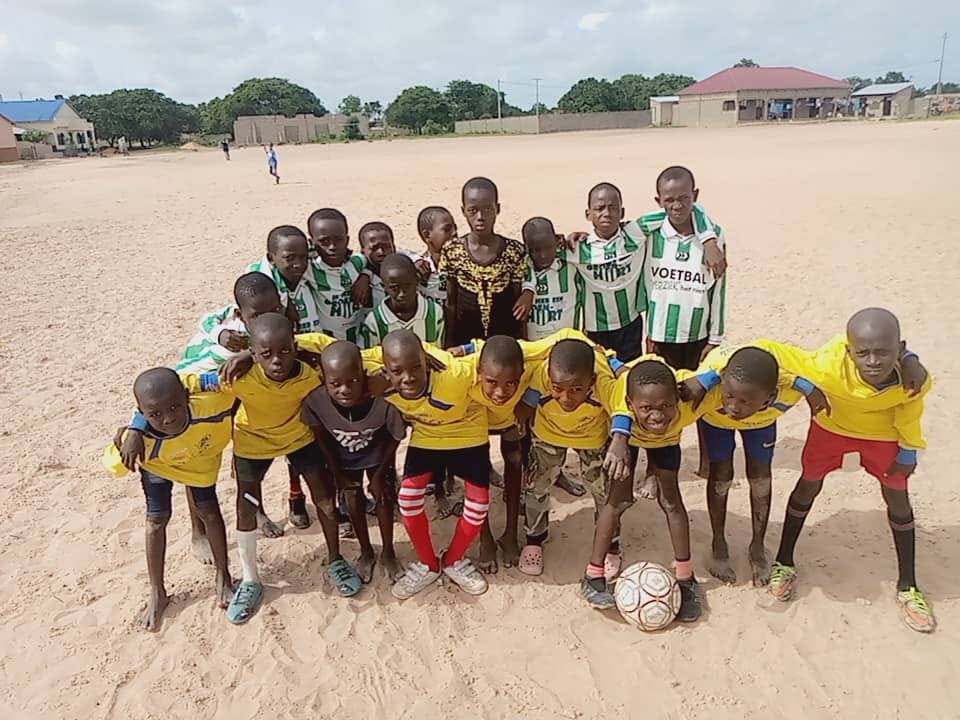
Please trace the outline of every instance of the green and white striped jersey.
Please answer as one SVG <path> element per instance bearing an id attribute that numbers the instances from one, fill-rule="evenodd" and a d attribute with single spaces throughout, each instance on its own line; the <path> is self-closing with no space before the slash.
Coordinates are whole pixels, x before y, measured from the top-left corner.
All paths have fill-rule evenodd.
<path id="1" fill-rule="evenodd" d="M 527 323 L 527 339 L 532 341 L 545 338 L 564 328 L 580 329 L 582 324 L 582 297 L 578 290 L 576 279 L 577 269 L 566 261 L 566 253 L 561 250 L 551 266 L 539 272 L 534 269 L 531 260 L 527 260 L 527 279 L 523 286 L 524 290 L 534 291 L 534 302 Z"/>
<path id="2" fill-rule="evenodd" d="M 426 280 L 420 280 L 418 289 L 421 294 L 435 300 L 442 305 L 446 303 L 447 289 L 446 275 L 438 272 L 437 265 L 428 252 L 420 253 L 405 250 L 401 250 L 401 252 L 411 258 L 415 263 L 421 260 L 425 261 L 430 268 L 430 274 Z"/>
<path id="3" fill-rule="evenodd" d="M 362 255 L 354 254 L 340 267 L 329 266 L 320 258 L 311 261 L 318 300 L 321 331 L 337 339 L 357 342 L 359 329 L 369 309 L 355 306 L 352 297 L 353 284 L 364 270 L 366 266 L 366 260 Z"/>
<path id="4" fill-rule="evenodd" d="M 443 343 L 444 323 L 443 307 L 433 299 L 418 294 L 418 308 L 410 320 L 404 321 L 397 317 L 385 302 L 378 305 L 368 314 L 361 329 L 365 347 L 371 348 L 381 344 L 385 336 L 390 332 L 402 329 L 408 329 L 414 332 L 422 341 L 432 343 L 439 346 Z"/>
<path id="5" fill-rule="evenodd" d="M 726 293 L 726 274 L 717 281 L 704 261 L 703 233 L 686 236 L 678 232 L 671 224 L 663 212 L 647 214 L 638 221 L 647 236 L 644 277 L 648 307 L 646 324 L 648 337 L 655 342 L 676 343 L 691 343 L 707 338 L 710 345 L 722 344 L 725 329 Z M 712 237 L 716 237 L 719 248 L 725 251 L 725 241 L 720 227 L 714 224 Z"/>
<path id="6" fill-rule="evenodd" d="M 219 335 L 224 330 L 231 330 L 242 335 L 247 335 L 246 326 L 241 319 L 236 305 L 230 305 L 223 309 L 206 315 L 201 319 L 199 331 L 190 339 L 182 357 L 174 369 L 181 373 L 199 373 L 215 371 L 236 353 L 231 351 L 219 344 Z"/>
<path id="7" fill-rule="evenodd" d="M 593 230 L 569 256 L 568 262 L 577 269 L 576 281 L 579 293 L 583 300 L 583 329 L 590 332 L 616 330 L 631 324 L 646 308 L 646 299 L 643 293 L 642 273 L 644 252 L 644 235 L 632 222 L 608 240 L 601 239 Z"/>
<path id="8" fill-rule="evenodd" d="M 286 308 L 291 300 L 296 308 L 299 319 L 295 332 L 301 333 L 312 332 L 322 332 L 323 326 L 320 309 L 320 301 L 317 291 L 316 269 L 313 263 L 309 263 L 297 287 L 291 291 L 281 273 L 265 256 L 264 258 L 248 267 L 250 272 L 259 272 L 272 278 L 279 291 L 282 303 Z"/>

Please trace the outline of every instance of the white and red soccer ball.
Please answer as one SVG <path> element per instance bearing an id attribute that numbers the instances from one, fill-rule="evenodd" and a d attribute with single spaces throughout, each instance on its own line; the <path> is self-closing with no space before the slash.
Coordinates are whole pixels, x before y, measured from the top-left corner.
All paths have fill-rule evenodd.
<path id="1" fill-rule="evenodd" d="M 661 565 L 651 562 L 640 562 L 631 565 L 622 571 L 616 581 L 614 595 L 619 612 L 628 623 L 646 631 L 655 631 L 665 629 L 676 617 L 680 608 L 681 598 L 680 588 L 673 574 Z"/>

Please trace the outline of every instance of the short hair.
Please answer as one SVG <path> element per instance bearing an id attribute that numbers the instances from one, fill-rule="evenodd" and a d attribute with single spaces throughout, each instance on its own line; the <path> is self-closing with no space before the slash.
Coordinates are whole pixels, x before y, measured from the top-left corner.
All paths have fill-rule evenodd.
<path id="1" fill-rule="evenodd" d="M 416 348 L 423 352 L 423 344 L 419 337 L 412 331 L 408 329 L 400 329 L 389 332 L 384 338 L 382 342 L 382 346 L 384 353 L 392 352 L 392 348 L 403 349 L 411 349 Z"/>
<path id="2" fill-rule="evenodd" d="M 385 222 L 379 221 L 371 221 L 364 224 L 360 229 L 358 233 L 358 240 L 362 242 L 363 237 L 366 233 L 374 231 L 384 231 L 388 233 L 392 242 L 394 239 L 394 235 L 392 229 Z"/>
<path id="3" fill-rule="evenodd" d="M 463 185 L 461 193 L 461 201 L 468 190 L 472 189 L 489 191 L 493 193 L 495 202 L 499 202 L 499 195 L 497 186 L 493 181 L 486 177 L 478 176 L 470 179 Z"/>
<path id="4" fill-rule="evenodd" d="M 139 400 L 144 395 L 151 395 L 158 392 L 166 391 L 174 387 L 183 388 L 183 384 L 178 374 L 170 368 L 164 367 L 156 367 L 144 371 L 138 375 L 134 382 L 133 388 L 134 396 Z"/>
<path id="5" fill-rule="evenodd" d="M 660 186 L 663 181 L 670 180 L 681 180 L 688 177 L 692 188 L 696 189 L 696 182 L 693 172 L 685 166 L 670 166 L 663 170 L 657 177 L 655 187 L 658 195 L 660 191 Z"/>
<path id="6" fill-rule="evenodd" d="M 453 217 L 451 212 L 445 208 L 440 206 L 429 206 L 422 209 L 419 213 L 417 219 L 417 225 L 418 233 L 422 236 L 423 234 L 431 231 L 440 217 L 445 214 L 452 219 Z"/>
<path id="7" fill-rule="evenodd" d="M 342 222 L 347 233 L 348 231 L 348 224 L 346 216 L 339 210 L 332 208 L 323 208 L 314 211 L 309 217 L 307 223 L 308 230 L 315 221 L 324 220 L 336 220 Z"/>
<path id="8" fill-rule="evenodd" d="M 307 240 L 306 234 L 298 227 L 290 225 L 281 225 L 270 230 L 267 237 L 267 248 L 268 252 L 275 252 L 278 242 L 281 237 L 296 237 L 302 239 L 306 244 Z"/>
<path id="9" fill-rule="evenodd" d="M 362 356 L 359 347 L 351 342 L 338 340 L 325 348 L 321 354 L 321 364 L 325 367 L 340 365 L 344 364 L 346 361 L 355 362 L 362 367 Z"/>
<path id="10" fill-rule="evenodd" d="M 616 193 L 616 194 L 622 205 L 622 194 L 619 188 L 615 185 L 609 182 L 600 182 L 591 188 L 588 193 L 588 206 L 589 206 L 595 193 L 601 190 L 610 190 Z"/>
<path id="11" fill-rule="evenodd" d="M 488 362 L 500 367 L 511 367 L 524 368 L 524 353 L 519 343 L 515 338 L 505 335 L 496 335 L 490 337 L 482 346 L 479 361 L 480 366 Z"/>
<path id="12" fill-rule="evenodd" d="M 775 357 L 770 353 L 758 347 L 749 346 L 740 349 L 733 353 L 727 363 L 724 373 L 743 383 L 760 387 L 771 392 L 776 389 L 779 379 L 779 366 Z"/>
<path id="13" fill-rule="evenodd" d="M 272 278 L 260 272 L 249 272 L 240 276 L 235 282 L 233 292 L 235 301 L 237 305 L 242 305 L 246 301 L 258 297 L 272 293 L 276 293 L 279 301 L 279 292 Z"/>
<path id="14" fill-rule="evenodd" d="M 525 241 L 528 232 L 542 231 L 549 232 L 551 236 L 555 236 L 556 232 L 552 221 L 544 217 L 536 216 L 527 220 L 522 227 L 521 236 Z"/>
<path id="15" fill-rule="evenodd" d="M 418 279 L 417 270 L 413 260 L 409 257 L 401 253 L 391 253 L 385 257 L 380 266 L 380 276 L 383 277 L 389 270 L 401 270 L 406 273 L 410 273 L 415 280 Z"/>
<path id="16" fill-rule="evenodd" d="M 659 360 L 650 359 L 638 362 L 630 369 L 627 379 L 628 394 L 632 394 L 640 387 L 648 385 L 659 385 L 669 387 L 677 394 L 677 381 L 674 371 L 665 363 Z"/>
<path id="17" fill-rule="evenodd" d="M 573 375 L 588 372 L 593 372 L 595 364 L 595 352 L 592 346 L 581 340 L 573 338 L 566 338 L 557 342 L 549 353 L 549 367 L 569 375 Z"/>
<path id="18" fill-rule="evenodd" d="M 885 326 L 891 333 L 895 333 L 898 341 L 901 339 L 901 329 L 899 321 L 895 314 L 888 310 L 883 308 L 872 307 L 863 309 L 854 313 L 848 321 L 847 326 L 847 334 L 854 334 L 867 327 Z"/>
<path id="19" fill-rule="evenodd" d="M 251 338 L 275 332 L 289 334 L 292 338 L 294 334 L 293 324 L 285 315 L 278 313 L 272 312 L 260 315 L 249 323 L 247 327 L 248 332 Z"/>

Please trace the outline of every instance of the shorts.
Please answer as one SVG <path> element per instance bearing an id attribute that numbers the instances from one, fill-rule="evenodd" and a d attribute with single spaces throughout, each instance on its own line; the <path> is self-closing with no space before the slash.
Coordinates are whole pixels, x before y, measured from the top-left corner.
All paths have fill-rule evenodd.
<path id="1" fill-rule="evenodd" d="M 147 508 L 146 515 L 148 519 L 161 519 L 172 515 L 172 494 L 173 482 L 141 468 L 141 484 L 145 495 Z M 216 491 L 216 484 L 204 487 L 191 486 L 185 485 L 186 491 L 191 493 L 194 505 L 199 505 L 218 502 Z"/>
<path id="2" fill-rule="evenodd" d="M 585 331 L 588 338 L 604 348 L 615 351 L 619 360 L 625 363 L 635 359 L 644 354 L 643 337 L 643 316 L 639 314 L 636 319 L 626 326 L 617 330 L 603 331 Z"/>
<path id="3" fill-rule="evenodd" d="M 338 483 L 337 491 L 342 492 L 357 492 L 363 490 L 363 480 L 365 472 L 368 480 L 374 472 L 376 468 L 368 468 L 366 469 L 342 469 L 343 478 L 342 483 Z M 384 474 L 384 491 L 389 494 L 391 498 L 395 497 L 397 480 L 395 470 L 392 466 L 387 468 Z"/>
<path id="4" fill-rule="evenodd" d="M 708 343 L 709 339 L 705 338 L 694 342 L 679 343 L 654 342 L 654 352 L 662 357 L 672 368 L 677 369 L 695 370 L 699 367 L 701 354 Z"/>
<path id="5" fill-rule="evenodd" d="M 458 449 L 429 449 L 410 446 L 407 450 L 404 468 L 404 478 L 430 473 L 433 478 L 443 477 L 445 472 L 481 487 L 489 487 L 490 465 L 489 443 L 480 446 Z"/>
<path id="6" fill-rule="evenodd" d="M 739 430 L 745 453 L 750 460 L 755 463 L 768 466 L 772 464 L 777 437 L 777 427 L 775 422 L 763 428 Z M 711 463 L 732 462 L 736 446 L 736 430 L 717 427 L 702 419 L 697 422 L 704 439 L 708 456 Z"/>
<path id="7" fill-rule="evenodd" d="M 235 476 L 238 482 L 261 482 L 273 462 L 273 458 L 262 459 L 244 458 L 234 454 L 233 460 Z M 286 458 L 297 471 L 301 473 L 322 469 L 325 465 L 325 460 L 319 447 L 314 441 L 291 453 L 287 454 Z"/>
<path id="8" fill-rule="evenodd" d="M 648 465 L 654 466 L 660 469 L 675 472 L 679 471 L 681 464 L 681 450 L 679 444 L 662 447 L 645 449 Z M 641 448 L 631 445 L 630 449 L 632 465 L 636 466 L 639 454 Z"/>
<path id="9" fill-rule="evenodd" d="M 831 472 L 841 468 L 845 454 L 859 452 L 861 468 L 877 479 L 885 487 L 896 490 L 907 490 L 908 477 L 901 474 L 886 477 L 887 470 L 895 463 L 900 450 L 898 442 L 861 439 L 839 435 L 823 428 L 815 422 L 811 422 L 801 458 L 802 478 L 809 481 L 821 481 Z"/>

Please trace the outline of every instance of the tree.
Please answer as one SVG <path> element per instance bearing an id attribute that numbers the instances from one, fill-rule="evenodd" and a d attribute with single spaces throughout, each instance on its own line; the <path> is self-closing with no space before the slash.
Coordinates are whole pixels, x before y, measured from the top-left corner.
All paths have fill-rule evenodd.
<path id="1" fill-rule="evenodd" d="M 956 94 L 960 93 L 960 83 L 948 82 L 942 83 L 941 92 L 943 94 Z M 935 84 L 927 91 L 927 94 L 936 94 L 939 87 Z"/>
<path id="2" fill-rule="evenodd" d="M 211 134 L 230 133 L 234 122 L 240 115 L 281 115 L 289 117 L 302 113 L 311 113 L 318 116 L 325 115 L 327 111 L 323 104 L 310 90 L 281 78 L 250 78 L 234 88 L 232 92 L 222 98 L 215 98 L 200 107 L 201 125 L 204 133 Z"/>
<path id="3" fill-rule="evenodd" d="M 548 107 L 543 103 L 534 103 L 527 114 L 532 115 L 540 114 L 541 115 L 548 113 L 549 111 Z"/>
<path id="4" fill-rule="evenodd" d="M 339 106 L 339 112 L 345 115 L 360 115 L 362 108 L 361 99 L 355 95 L 348 95 L 342 99 Z"/>
<path id="5" fill-rule="evenodd" d="M 407 128 L 421 134 L 429 122 L 430 128 L 441 127 L 448 131 L 452 129 L 453 119 L 449 103 L 444 94 L 425 86 L 415 86 L 402 91 L 386 110 L 385 116 L 388 123 L 395 126 Z"/>
<path id="6" fill-rule="evenodd" d="M 694 78 L 689 76 L 672 74 L 661 74 L 648 78 L 640 74 L 627 74 L 612 83 L 623 98 L 624 109 L 639 110 L 649 110 L 649 98 L 654 96 L 671 95 L 694 82 Z"/>
<path id="7" fill-rule="evenodd" d="M 627 107 L 626 102 L 620 90 L 607 80 L 590 77 L 577 82 L 561 97 L 558 103 L 558 107 L 561 111 L 573 113 L 580 112 L 600 112 L 621 110 Z"/>
<path id="8" fill-rule="evenodd" d="M 738 62 L 733 65 L 733 67 L 759 67 L 759 64 L 750 58 L 741 58 Z"/>
<path id="9" fill-rule="evenodd" d="M 873 84 L 873 81 L 868 78 L 864 78 L 857 76 L 851 76 L 844 79 L 844 82 L 851 86 L 852 91 L 856 91 Z"/>
<path id="10" fill-rule="evenodd" d="M 885 75 L 877 78 L 874 82 L 878 84 L 903 83 L 910 81 L 899 71 L 888 71 Z"/>
<path id="11" fill-rule="evenodd" d="M 377 100 L 378 101 L 370 101 L 363 103 L 362 114 L 370 120 L 376 122 L 383 116 L 383 110 L 381 102 Z"/>
<path id="12" fill-rule="evenodd" d="M 95 124 L 99 136 L 112 142 L 123 135 L 130 140 L 138 140 L 144 145 L 159 142 L 173 143 L 179 141 L 181 133 L 197 132 L 200 126 L 200 117 L 197 108 L 174 101 L 156 90 L 143 88 L 134 90 L 120 89 L 103 95 L 79 95 L 71 98 L 71 103 L 80 114 Z"/>
<path id="13" fill-rule="evenodd" d="M 34 129 L 28 129 L 23 134 L 23 141 L 30 143 L 38 143 L 42 144 L 46 143 L 50 134 L 47 131 Z"/>
<path id="14" fill-rule="evenodd" d="M 468 80 L 455 80 L 448 83 L 445 94 L 449 103 L 454 120 L 470 120 L 496 117 L 498 104 L 497 91 L 488 85 L 472 82 Z M 502 107 L 505 103 L 504 97 L 501 93 L 501 113 L 505 114 Z"/>
<path id="15" fill-rule="evenodd" d="M 347 119 L 343 130 L 342 137 L 347 140 L 359 140 L 364 139 L 360 129 L 358 116 L 354 115 Z"/>

